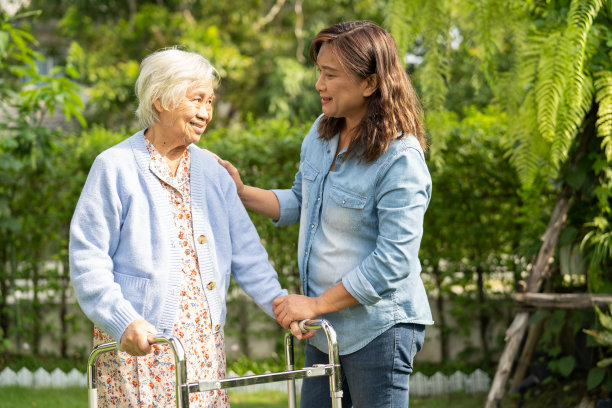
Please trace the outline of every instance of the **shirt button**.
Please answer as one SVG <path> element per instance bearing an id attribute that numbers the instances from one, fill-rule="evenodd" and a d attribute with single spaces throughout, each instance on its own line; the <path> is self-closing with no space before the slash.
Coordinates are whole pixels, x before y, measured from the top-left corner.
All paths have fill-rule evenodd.
<path id="1" fill-rule="evenodd" d="M 318 196 L 317 201 L 320 201 L 321 199 L 321 197 L 319 197 Z"/>
<path id="2" fill-rule="evenodd" d="M 346 201 L 344 200 L 343 199 L 342 204 L 346 204 Z"/>
<path id="3" fill-rule="evenodd" d="M 211 290 L 215 289 L 216 285 L 217 284 L 213 281 L 212 281 L 208 283 L 207 287 L 210 291 Z"/>
<path id="4" fill-rule="evenodd" d="M 313 223 L 311 226 L 311 229 L 314 229 L 315 227 L 315 226 Z"/>
<path id="5" fill-rule="evenodd" d="M 219 331 L 221 327 L 221 324 L 220 323 L 215 326 L 215 331 Z"/>
<path id="6" fill-rule="evenodd" d="M 205 244 L 207 240 L 206 236 L 204 235 L 200 235 L 198 238 L 198 242 L 201 244 Z"/>

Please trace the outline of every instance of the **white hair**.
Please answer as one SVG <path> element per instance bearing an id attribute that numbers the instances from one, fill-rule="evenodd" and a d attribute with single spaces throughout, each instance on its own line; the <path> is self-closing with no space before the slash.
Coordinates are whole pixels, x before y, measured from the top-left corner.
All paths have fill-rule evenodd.
<path id="1" fill-rule="evenodd" d="M 217 71 L 207 59 L 197 53 L 184 51 L 176 48 L 168 48 L 152 53 L 141 62 L 139 76 L 136 81 L 135 90 L 139 103 L 136 113 L 141 128 L 148 128 L 157 122 L 160 115 L 153 104 L 158 100 L 164 110 L 171 110 L 177 106 L 189 90 L 198 85 L 212 83 L 215 87 L 220 79 Z"/>

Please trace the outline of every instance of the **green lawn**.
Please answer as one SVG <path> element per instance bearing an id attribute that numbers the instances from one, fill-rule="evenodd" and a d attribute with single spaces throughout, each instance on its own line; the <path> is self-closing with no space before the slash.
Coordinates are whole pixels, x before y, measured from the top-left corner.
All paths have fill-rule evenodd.
<path id="1" fill-rule="evenodd" d="M 83 388 L 49 389 L 32 389 L 20 387 L 0 387 L 0 408 L 83 408 L 87 406 L 87 391 Z M 411 397 L 410 407 L 427 408 L 435 408 L 449 406 L 456 408 L 470 408 L 483 406 L 487 395 L 481 394 L 474 395 L 454 394 L 447 396 L 424 398 Z M 286 394 L 274 392 L 239 393 L 231 392 L 230 397 L 232 408 L 279 408 L 288 406 Z"/>

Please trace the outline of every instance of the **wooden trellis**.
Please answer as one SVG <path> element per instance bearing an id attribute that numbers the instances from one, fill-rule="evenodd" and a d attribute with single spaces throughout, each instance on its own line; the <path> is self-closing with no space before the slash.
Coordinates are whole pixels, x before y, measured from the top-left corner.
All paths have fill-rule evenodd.
<path id="1" fill-rule="evenodd" d="M 524 293 L 518 293 L 514 295 L 514 299 L 518 304 L 545 308 L 555 308 L 572 309 L 608 306 L 612 300 L 612 295 L 567 294 L 539 293 L 543 283 L 548 277 L 551 263 L 558 242 L 559 236 L 565 222 L 570 205 L 570 188 L 566 186 L 562 191 L 554 209 L 546 230 L 542 238 L 543 243 L 533 265 Z M 506 333 L 505 339 L 506 343 L 498 364 L 497 370 L 487 397 L 485 408 L 499 408 L 504 395 L 507 381 L 512 371 L 520 347 L 528 327 L 530 312 L 525 310 L 517 313 Z M 543 326 L 542 322 L 531 327 L 516 369 L 514 385 L 524 377 Z"/>

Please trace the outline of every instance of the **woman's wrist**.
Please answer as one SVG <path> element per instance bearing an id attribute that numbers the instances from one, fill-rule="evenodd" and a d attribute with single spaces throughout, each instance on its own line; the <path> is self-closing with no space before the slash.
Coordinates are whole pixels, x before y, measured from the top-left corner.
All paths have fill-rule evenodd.
<path id="1" fill-rule="evenodd" d="M 244 206 L 245 205 L 246 207 L 246 203 L 252 200 L 253 187 L 246 185 L 243 184 L 241 188 L 237 192 L 238 195 Z"/>
<path id="2" fill-rule="evenodd" d="M 326 293 L 324 293 L 317 297 L 311 298 L 314 299 L 312 309 L 313 307 L 313 313 L 318 316 L 336 311 L 334 304 L 327 299 Z"/>

